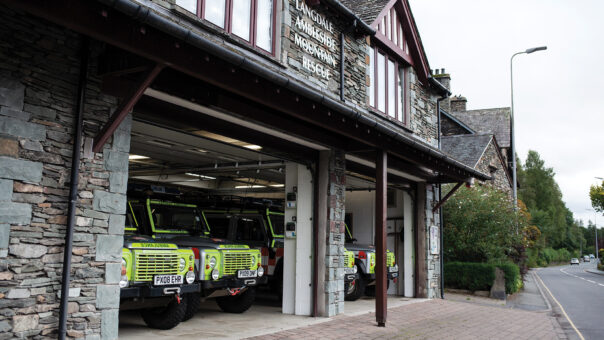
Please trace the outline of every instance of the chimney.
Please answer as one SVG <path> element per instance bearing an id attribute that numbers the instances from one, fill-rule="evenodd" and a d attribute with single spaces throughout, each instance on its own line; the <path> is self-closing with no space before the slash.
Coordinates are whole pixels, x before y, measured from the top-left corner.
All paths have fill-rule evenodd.
<path id="1" fill-rule="evenodd" d="M 446 73 L 444 68 L 440 69 L 435 69 L 435 71 L 433 74 L 433 78 L 434 78 L 438 81 L 446 88 L 450 91 L 451 91 L 450 82 L 451 84 L 451 78 L 450 74 Z M 440 108 L 447 112 L 450 112 L 450 98 L 447 99 L 442 101 L 441 100 Z"/>
<path id="2" fill-rule="evenodd" d="M 466 111 L 466 107 L 467 99 L 464 97 L 460 95 L 456 96 L 455 96 L 450 99 L 450 104 L 451 112 L 462 112 Z"/>

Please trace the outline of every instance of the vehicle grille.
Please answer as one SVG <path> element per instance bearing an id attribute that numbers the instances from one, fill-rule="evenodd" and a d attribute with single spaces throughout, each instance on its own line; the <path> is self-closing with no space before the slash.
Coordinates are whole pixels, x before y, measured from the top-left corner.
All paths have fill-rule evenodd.
<path id="1" fill-rule="evenodd" d="M 395 257 L 394 253 L 390 252 L 387 252 L 387 256 L 386 261 L 387 266 L 394 266 L 395 262 Z"/>
<path id="2" fill-rule="evenodd" d="M 233 275 L 237 273 L 237 270 L 246 269 L 250 269 L 251 265 L 252 258 L 252 254 L 246 253 L 224 253 L 224 275 Z"/>
<path id="3" fill-rule="evenodd" d="M 143 254 L 135 252 L 135 281 L 139 282 L 142 281 L 152 281 L 154 275 L 178 274 L 179 259 L 177 254 L 156 253 L 152 254 Z"/>

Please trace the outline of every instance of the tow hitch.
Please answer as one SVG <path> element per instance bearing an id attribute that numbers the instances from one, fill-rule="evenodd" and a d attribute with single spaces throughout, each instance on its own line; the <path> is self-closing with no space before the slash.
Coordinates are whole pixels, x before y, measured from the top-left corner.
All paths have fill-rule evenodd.
<path id="1" fill-rule="evenodd" d="M 239 294 L 243 291 L 245 287 L 240 287 L 242 288 L 227 288 L 227 290 L 230 296 L 235 296 Z"/>

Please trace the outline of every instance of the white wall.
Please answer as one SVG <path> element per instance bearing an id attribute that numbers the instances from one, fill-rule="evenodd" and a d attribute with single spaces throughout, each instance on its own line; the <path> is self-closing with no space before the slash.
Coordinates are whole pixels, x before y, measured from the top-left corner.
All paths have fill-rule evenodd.
<path id="1" fill-rule="evenodd" d="M 297 199 L 295 208 L 285 208 L 285 222 L 292 221 L 292 217 L 296 216 L 296 226 L 295 239 L 286 235 L 284 247 L 283 297 L 282 312 L 285 314 L 312 315 L 312 288 L 311 284 L 312 276 L 312 217 L 313 195 L 312 174 L 305 166 L 289 162 L 286 165 L 286 181 L 285 185 L 286 193 L 293 192 L 293 187 L 297 186 Z"/>
<path id="2" fill-rule="evenodd" d="M 404 263 L 409 263 L 413 264 L 412 233 L 412 202 L 409 195 L 400 190 L 396 190 L 396 199 L 395 206 L 387 209 L 387 217 L 391 218 L 395 217 L 404 219 L 391 220 L 387 221 L 387 248 L 396 254 L 397 263 L 399 266 L 399 282 L 395 285 L 391 284 L 387 294 L 405 295 L 406 286 L 413 283 L 412 273 L 405 272 L 413 269 L 407 264 L 405 267 Z M 358 243 L 365 244 L 374 244 L 375 222 L 375 191 L 351 191 L 346 193 L 346 213 L 352 213 L 353 237 L 356 238 Z M 405 240 L 404 245 L 400 240 L 399 232 L 405 234 Z"/>

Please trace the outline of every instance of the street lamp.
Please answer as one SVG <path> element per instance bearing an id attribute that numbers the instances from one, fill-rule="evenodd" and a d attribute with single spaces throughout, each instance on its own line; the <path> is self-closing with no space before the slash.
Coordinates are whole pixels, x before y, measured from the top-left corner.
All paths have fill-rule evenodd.
<path id="1" fill-rule="evenodd" d="M 586 209 L 586 210 L 595 212 L 594 213 L 594 219 L 595 237 L 595 245 L 596 259 L 596 263 L 600 262 L 599 261 L 598 247 L 597 232 L 597 212 L 593 209 Z"/>
<path id="2" fill-rule="evenodd" d="M 547 49 L 547 46 L 540 46 L 527 49 L 525 51 L 514 53 L 510 59 L 511 99 L 511 111 L 510 124 L 511 146 L 512 167 L 513 179 L 513 197 L 514 209 L 517 210 L 517 179 L 516 168 L 515 145 L 514 118 L 514 107 L 513 84 L 513 60 L 516 55 L 525 54 L 530 54 L 534 52 L 545 50 Z"/>

